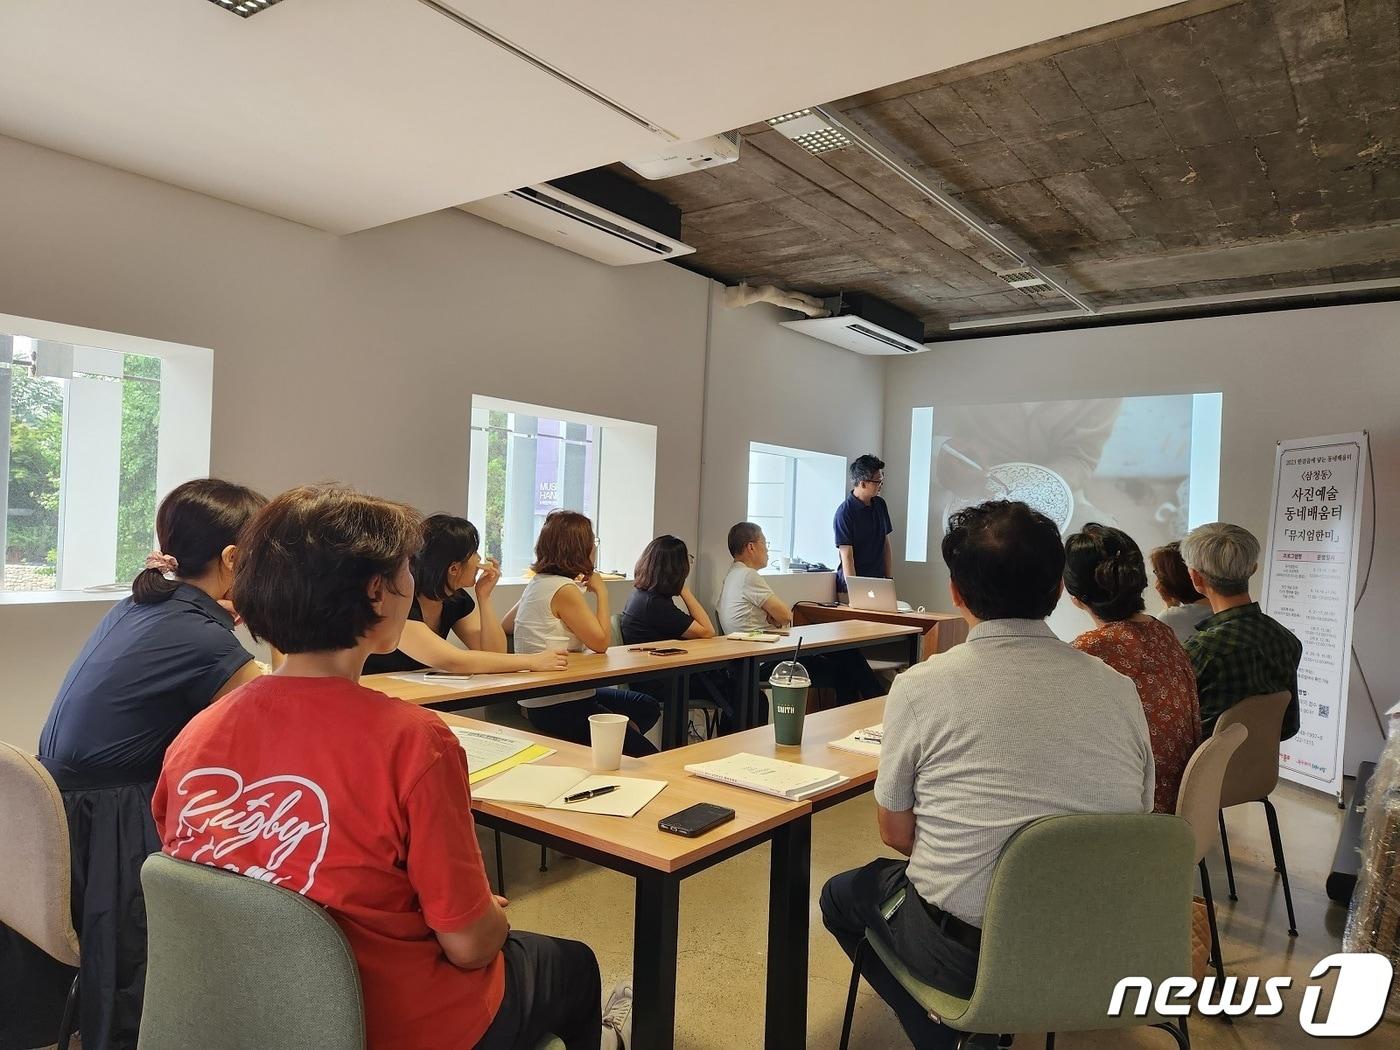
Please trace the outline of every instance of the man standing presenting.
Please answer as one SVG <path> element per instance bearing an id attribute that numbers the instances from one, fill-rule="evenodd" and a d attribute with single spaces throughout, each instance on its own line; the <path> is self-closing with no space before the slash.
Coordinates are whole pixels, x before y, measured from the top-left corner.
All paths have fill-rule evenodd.
<path id="1" fill-rule="evenodd" d="M 852 486 L 851 493 L 836 511 L 833 522 L 836 545 L 840 562 L 837 573 L 836 588 L 839 596 L 847 591 L 846 578 L 850 576 L 892 578 L 892 554 L 889 536 L 892 531 L 892 524 L 885 502 L 879 494 L 883 484 L 884 462 L 871 453 L 857 457 L 848 470 Z"/>

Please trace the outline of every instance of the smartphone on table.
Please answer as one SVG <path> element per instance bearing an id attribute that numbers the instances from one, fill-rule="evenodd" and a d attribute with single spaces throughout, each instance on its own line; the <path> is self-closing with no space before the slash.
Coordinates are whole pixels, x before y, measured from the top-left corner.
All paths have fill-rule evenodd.
<path id="1" fill-rule="evenodd" d="M 660 819 L 658 823 L 659 830 L 687 837 L 696 837 L 734 818 L 735 814 L 734 809 L 711 804 L 700 803 Z"/>

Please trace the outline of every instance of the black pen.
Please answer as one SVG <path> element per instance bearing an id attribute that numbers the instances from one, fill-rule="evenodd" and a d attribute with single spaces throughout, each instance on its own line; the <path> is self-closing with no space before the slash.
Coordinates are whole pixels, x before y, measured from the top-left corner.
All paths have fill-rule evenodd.
<path id="1" fill-rule="evenodd" d="M 565 804 L 588 800 L 614 791 L 618 789 L 618 785 L 606 785 L 572 795 L 566 796 L 563 800 Z"/>

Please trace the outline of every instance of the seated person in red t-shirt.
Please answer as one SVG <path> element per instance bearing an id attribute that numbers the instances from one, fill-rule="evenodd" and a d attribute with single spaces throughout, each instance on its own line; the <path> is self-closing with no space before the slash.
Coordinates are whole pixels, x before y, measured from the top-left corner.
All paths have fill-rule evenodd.
<path id="1" fill-rule="evenodd" d="M 288 656 L 277 672 L 236 690 L 195 717 L 168 748 L 152 806 L 166 854 L 231 870 L 297 891 L 325 907 L 343 929 L 360 968 L 369 1047 L 407 1050 L 532 1048 L 549 1032 L 574 1050 L 620 1049 L 630 1026 L 630 988 L 621 985 L 601 1018 L 598 961 L 583 943 L 511 931 L 504 910 L 508 902 L 490 892 L 475 834 L 464 752 L 438 715 L 357 685 L 366 656 L 395 650 L 415 592 L 409 561 L 421 541 L 421 519 L 413 509 L 329 485 L 290 489 L 261 510 L 242 536 L 233 597 L 250 630 Z"/>

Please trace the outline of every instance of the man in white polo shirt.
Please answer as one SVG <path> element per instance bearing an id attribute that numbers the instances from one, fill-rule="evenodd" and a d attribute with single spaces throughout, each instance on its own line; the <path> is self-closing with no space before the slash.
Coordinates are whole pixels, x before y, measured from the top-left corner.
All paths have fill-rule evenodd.
<path id="1" fill-rule="evenodd" d="M 1134 684 L 1099 660 L 1059 640 L 1044 622 L 1059 600 L 1065 557 L 1058 527 L 1022 502 L 993 501 L 955 512 L 941 549 L 949 570 L 951 599 L 971 628 L 966 642 L 898 676 L 886 704 L 881 762 L 875 790 L 881 839 L 909 860 L 881 859 L 830 879 L 821 895 L 824 923 L 852 957 L 867 927 L 883 928 L 902 961 L 923 980 L 958 996 L 970 996 L 975 980 L 984 908 L 994 866 L 1004 842 L 1019 828 L 1043 815 L 1153 811 L 1154 765 L 1146 721 Z M 863 975 L 897 1015 L 916 1048 L 954 1047 L 959 1034 L 937 1023 L 897 984 L 873 952 L 863 953 Z M 887 921 L 880 914 L 881 904 L 907 887 L 905 902 Z"/>

